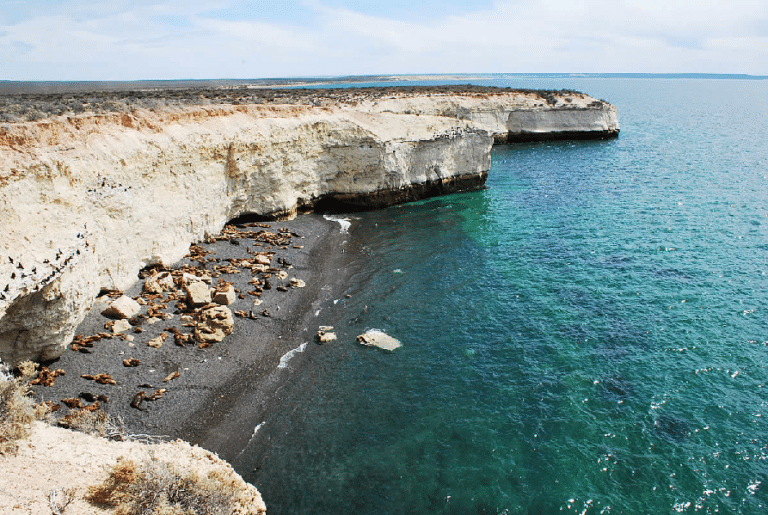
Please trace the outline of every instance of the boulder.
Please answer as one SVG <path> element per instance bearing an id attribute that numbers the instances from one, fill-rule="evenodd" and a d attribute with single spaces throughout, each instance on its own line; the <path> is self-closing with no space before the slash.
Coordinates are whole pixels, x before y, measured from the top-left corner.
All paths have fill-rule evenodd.
<path id="1" fill-rule="evenodd" d="M 377 347 L 386 350 L 393 351 L 403 345 L 396 339 L 384 333 L 383 331 L 373 329 L 366 332 L 356 338 L 358 342 L 363 345 Z"/>
<path id="2" fill-rule="evenodd" d="M 316 336 L 318 343 L 322 344 L 337 340 L 337 335 L 331 331 L 334 327 L 326 326 L 321 326 L 317 332 Z"/>
<path id="3" fill-rule="evenodd" d="M 228 335 L 232 333 L 234 325 L 234 320 L 233 315 L 230 309 L 224 306 L 217 306 L 215 305 L 204 308 L 199 312 L 196 326 L 194 332 L 195 339 L 204 344 L 208 344 L 222 341 Z"/>
<path id="4" fill-rule="evenodd" d="M 146 279 L 144 285 L 143 289 L 145 293 L 152 293 L 159 294 L 164 292 L 171 291 L 175 289 L 173 278 L 170 272 L 166 271 L 161 271 L 163 272 L 156 273 Z"/>
<path id="5" fill-rule="evenodd" d="M 105 316 L 118 319 L 128 319 L 133 317 L 140 312 L 140 305 L 134 300 L 127 296 L 123 295 L 111 303 L 102 313 Z"/>
<path id="6" fill-rule="evenodd" d="M 207 285 L 201 281 L 195 281 L 189 283 L 185 288 L 187 303 L 192 306 L 202 306 L 211 302 L 211 292 Z"/>
<path id="7" fill-rule="evenodd" d="M 236 295 L 235 290 L 233 286 L 230 285 L 224 288 L 216 290 L 213 297 L 213 302 L 222 305 L 229 305 L 233 304 L 236 300 Z"/>
<path id="8" fill-rule="evenodd" d="M 112 329 L 113 333 L 118 334 L 127 331 L 131 326 L 129 322 L 124 319 L 120 319 L 122 320 L 117 320 L 113 322 Z"/>
<path id="9" fill-rule="evenodd" d="M 186 273 L 183 273 L 181 283 L 184 288 L 191 284 L 195 282 L 199 282 L 201 281 L 207 284 L 211 284 L 211 277 L 206 275 L 200 276 L 184 272 Z"/>

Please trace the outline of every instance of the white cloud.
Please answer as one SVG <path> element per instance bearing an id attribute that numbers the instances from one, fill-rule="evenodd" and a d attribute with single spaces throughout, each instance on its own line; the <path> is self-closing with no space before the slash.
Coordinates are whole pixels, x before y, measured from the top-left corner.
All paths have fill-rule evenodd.
<path id="1" fill-rule="evenodd" d="M 642 0 L 587 1 L 543 0 L 499 1 L 490 8 L 459 15 L 414 16 L 420 21 L 403 21 L 325 5 L 322 0 L 270 3 L 270 9 L 285 7 L 305 14 L 300 18 L 271 21 L 254 11 L 240 17 L 233 0 L 183 2 L 179 0 L 142 0 L 126 6 L 112 2 L 83 3 L 74 0 L 40 15 L 39 9 L 20 21 L 0 24 L 0 55 L 7 79 L 99 79 L 251 77 L 448 72 L 697 72 L 768 74 L 768 15 L 762 1 L 651 2 Z"/>

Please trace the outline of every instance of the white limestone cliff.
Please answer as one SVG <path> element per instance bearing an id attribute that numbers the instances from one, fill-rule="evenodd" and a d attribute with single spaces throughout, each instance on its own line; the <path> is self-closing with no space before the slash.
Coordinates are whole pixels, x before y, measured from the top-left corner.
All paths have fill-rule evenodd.
<path id="1" fill-rule="evenodd" d="M 382 206 L 441 193 L 482 187 L 489 169 L 492 142 L 529 136 L 616 137 L 619 129 L 614 107 L 586 96 L 557 96 L 553 105 L 534 93 L 465 94 L 461 95 L 394 93 L 386 98 L 361 98 L 358 102 L 322 105 L 243 105 L 195 106 L 157 112 L 141 110 L 126 114 L 63 116 L 41 121 L 0 126 L 0 359 L 13 364 L 25 359 L 47 360 L 61 355 L 100 289 L 125 289 L 136 280 L 139 269 L 154 263 L 174 264 L 187 252 L 189 244 L 221 230 L 226 222 L 244 213 L 284 217 L 317 207 L 341 206 L 345 209 Z"/>

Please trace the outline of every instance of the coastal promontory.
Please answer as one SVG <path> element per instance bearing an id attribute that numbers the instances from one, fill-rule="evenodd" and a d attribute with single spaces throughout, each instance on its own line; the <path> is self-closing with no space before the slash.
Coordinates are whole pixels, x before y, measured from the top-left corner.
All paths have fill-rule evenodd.
<path id="1" fill-rule="evenodd" d="M 82 102 L 79 113 L 63 109 L 41 118 L 0 122 L 0 360 L 14 364 L 26 359 L 48 360 L 61 356 L 100 290 L 124 290 L 137 280 L 138 271 L 153 264 L 173 264 L 188 252 L 189 245 L 221 230 L 228 221 L 245 214 L 284 219 L 306 211 L 348 211 L 375 208 L 435 195 L 483 187 L 490 165 L 493 143 L 565 138 L 612 138 L 620 131 L 614 106 L 573 91 L 547 92 L 468 87 L 463 88 L 402 88 L 285 91 L 267 98 L 263 92 L 246 91 L 245 98 L 221 103 L 209 96 L 192 92 L 184 102 L 168 102 L 114 101 L 97 109 Z"/>

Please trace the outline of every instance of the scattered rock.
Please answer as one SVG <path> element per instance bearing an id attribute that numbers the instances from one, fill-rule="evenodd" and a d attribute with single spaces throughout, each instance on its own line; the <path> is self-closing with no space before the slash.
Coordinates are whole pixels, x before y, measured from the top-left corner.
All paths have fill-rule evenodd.
<path id="1" fill-rule="evenodd" d="M 290 282 L 290 286 L 294 288 L 302 288 L 306 286 L 306 284 L 303 280 L 293 277 L 295 278 L 291 278 Z"/>
<path id="2" fill-rule="evenodd" d="M 319 344 L 321 344 L 337 340 L 337 336 L 334 332 L 329 332 L 332 327 L 326 326 L 321 326 L 316 335 Z"/>
<path id="3" fill-rule="evenodd" d="M 396 339 L 379 330 L 372 329 L 358 336 L 357 341 L 363 345 L 377 347 L 386 350 L 393 351 L 403 345 Z"/>
<path id="4" fill-rule="evenodd" d="M 168 291 L 173 291 L 175 288 L 173 278 L 170 272 L 166 271 L 161 271 L 163 272 L 156 273 L 146 279 L 144 285 L 143 289 L 145 293 L 154 293 L 159 294 Z"/>
<path id="5" fill-rule="evenodd" d="M 129 297 L 123 295 L 111 303 L 108 308 L 101 312 L 103 315 L 111 318 L 122 319 L 127 319 L 132 317 L 139 313 L 140 309 L 140 305 L 135 301 Z"/>
<path id="6" fill-rule="evenodd" d="M 188 284 L 185 288 L 187 305 L 188 304 L 196 307 L 203 306 L 211 302 L 211 293 L 209 287 L 201 281 L 195 281 Z"/>
<path id="7" fill-rule="evenodd" d="M 112 329 L 113 333 L 118 334 L 126 331 L 131 328 L 129 321 L 124 319 L 120 319 L 113 322 L 111 330 Z"/>
<path id="8" fill-rule="evenodd" d="M 213 302 L 222 305 L 229 305 L 233 304 L 236 300 L 236 294 L 234 286 L 230 285 L 222 289 L 216 291 L 213 298 Z"/>
<path id="9" fill-rule="evenodd" d="M 234 325 L 233 315 L 230 309 L 224 306 L 217 305 L 213 305 L 204 308 L 199 312 L 197 323 L 194 332 L 195 339 L 203 344 L 209 344 L 222 341 L 228 335 L 232 333 Z"/>
<path id="10" fill-rule="evenodd" d="M 147 345 L 154 348 L 158 348 L 162 346 L 164 342 L 167 338 L 168 334 L 164 332 L 162 334 L 155 338 L 151 339 L 147 342 Z"/>

